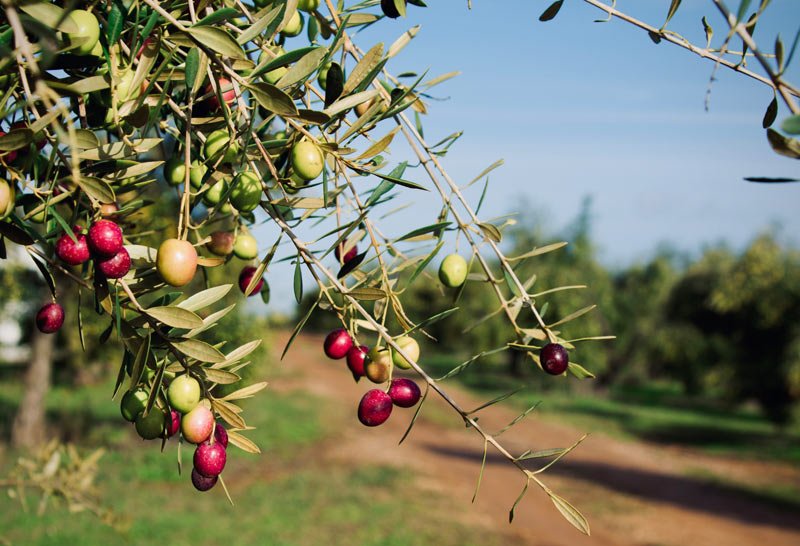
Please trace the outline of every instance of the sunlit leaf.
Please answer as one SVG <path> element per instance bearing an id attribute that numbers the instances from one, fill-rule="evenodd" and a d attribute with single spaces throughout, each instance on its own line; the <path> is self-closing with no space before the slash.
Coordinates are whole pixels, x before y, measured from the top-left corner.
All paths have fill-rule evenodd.
<path id="1" fill-rule="evenodd" d="M 246 58 L 245 54 L 237 42 L 225 31 L 218 27 L 202 26 L 190 27 L 186 29 L 186 32 L 196 39 L 197 43 L 205 46 L 224 56 L 236 59 L 242 59 Z"/>
<path id="2" fill-rule="evenodd" d="M 173 327 L 188 329 L 197 328 L 203 325 L 203 319 L 193 312 L 180 307 L 170 306 L 162 306 L 160 307 L 151 307 L 146 310 L 147 314 L 163 324 Z"/>
<path id="3" fill-rule="evenodd" d="M 205 342 L 193 339 L 188 339 L 171 343 L 176 349 L 187 356 L 203 362 L 215 363 L 225 361 L 225 356 L 219 350 Z"/>
<path id="4" fill-rule="evenodd" d="M 547 492 L 558 510 L 563 515 L 565 519 L 577 529 L 586 535 L 590 535 L 590 531 L 588 523 L 583 515 L 567 501 L 553 492 L 549 490 Z"/>

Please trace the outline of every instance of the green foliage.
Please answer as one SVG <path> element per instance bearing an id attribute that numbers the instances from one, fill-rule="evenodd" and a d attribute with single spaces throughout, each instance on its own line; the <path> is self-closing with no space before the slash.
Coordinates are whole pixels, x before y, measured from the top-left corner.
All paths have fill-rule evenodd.
<path id="1" fill-rule="evenodd" d="M 664 363 L 678 370 L 691 370 L 692 381 L 710 382 L 733 400 L 755 399 L 770 419 L 782 425 L 791 419 L 791 405 L 800 398 L 798 381 L 800 363 L 797 359 L 800 313 L 800 252 L 783 250 L 770 235 L 758 237 L 739 257 L 723 251 L 707 252 L 700 261 L 692 266 L 673 289 L 666 308 L 669 323 L 693 334 L 685 340 L 702 360 L 688 361 L 675 354 Z"/>

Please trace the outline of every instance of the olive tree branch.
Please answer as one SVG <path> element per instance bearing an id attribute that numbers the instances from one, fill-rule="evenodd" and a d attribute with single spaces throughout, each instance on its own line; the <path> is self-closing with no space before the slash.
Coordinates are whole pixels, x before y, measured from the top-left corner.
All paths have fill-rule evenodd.
<path id="1" fill-rule="evenodd" d="M 666 41 L 679 46 L 701 57 L 740 73 L 771 87 L 782 94 L 785 101 L 791 96 L 800 97 L 800 90 L 778 78 L 766 77 L 746 68 L 740 64 L 730 61 L 719 55 L 714 54 L 712 49 L 699 47 L 692 44 L 685 39 L 636 19 L 598 0 L 582 0 L 585 2 L 605 12 L 609 15 L 658 36 Z M 751 50 L 758 51 L 748 44 Z M 791 104 L 787 102 L 791 110 Z M 762 61 L 762 66 L 766 67 Z"/>
<path id="2" fill-rule="evenodd" d="M 796 90 L 783 80 L 779 74 L 773 70 L 768 61 L 758 48 L 752 36 L 748 31 L 745 24 L 740 21 L 737 21 L 735 16 L 730 12 L 721 0 L 711 0 L 718 9 L 725 19 L 732 32 L 736 33 L 753 53 L 769 77 L 771 86 L 780 94 L 784 102 L 794 115 L 800 113 L 800 109 L 795 101 L 795 97 L 800 96 Z"/>

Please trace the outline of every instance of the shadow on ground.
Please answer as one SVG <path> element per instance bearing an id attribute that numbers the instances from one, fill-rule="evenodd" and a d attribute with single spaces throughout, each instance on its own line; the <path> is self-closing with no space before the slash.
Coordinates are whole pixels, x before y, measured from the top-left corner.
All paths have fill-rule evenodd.
<path id="1" fill-rule="evenodd" d="M 651 502 L 671 503 L 683 508 L 711 514 L 715 516 L 754 524 L 771 526 L 800 531 L 800 519 L 796 516 L 800 508 L 800 501 L 793 502 L 730 485 L 712 483 L 701 478 L 677 476 L 650 471 L 629 468 L 603 462 L 570 460 L 566 458 L 549 468 L 546 472 L 567 478 L 588 482 L 618 492 L 638 497 Z M 482 450 L 456 450 L 429 444 L 425 448 L 440 455 L 473 461 L 479 464 L 483 455 Z M 487 464 L 508 464 L 505 458 L 498 454 L 487 455 Z M 529 469 L 534 470 L 545 464 L 540 460 L 538 464 L 530 464 Z"/>

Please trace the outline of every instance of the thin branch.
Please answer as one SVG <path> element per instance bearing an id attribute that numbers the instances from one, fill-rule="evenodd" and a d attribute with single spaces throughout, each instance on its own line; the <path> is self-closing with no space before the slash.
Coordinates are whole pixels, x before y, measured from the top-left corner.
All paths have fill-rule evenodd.
<path id="1" fill-rule="evenodd" d="M 582 0 L 585 2 L 603 11 L 612 16 L 656 35 L 668 42 L 675 44 L 696 54 L 701 57 L 712 61 L 758 81 L 775 89 L 800 98 L 800 92 L 794 87 L 781 80 L 779 85 L 771 78 L 765 77 L 744 67 L 740 64 L 732 62 L 714 53 L 709 49 L 696 46 L 683 39 L 677 37 L 671 33 L 663 32 L 658 28 L 627 15 L 598 0 Z M 754 47 L 750 48 L 756 51 Z"/>

